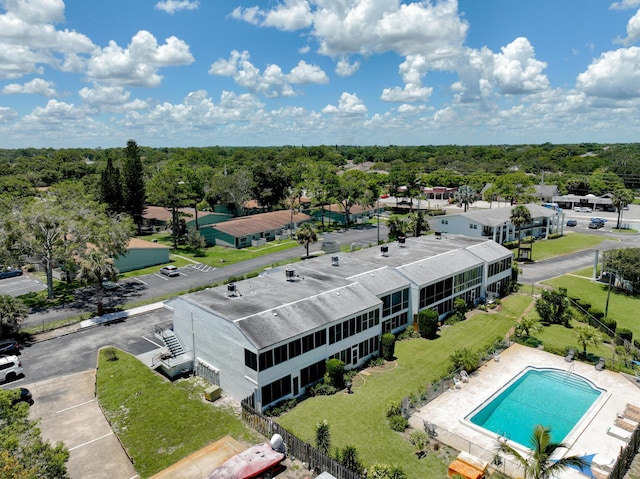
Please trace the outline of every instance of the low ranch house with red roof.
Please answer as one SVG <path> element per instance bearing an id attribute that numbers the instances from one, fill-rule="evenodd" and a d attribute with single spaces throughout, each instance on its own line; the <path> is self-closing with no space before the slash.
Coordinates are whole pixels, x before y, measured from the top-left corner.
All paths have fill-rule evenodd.
<path id="1" fill-rule="evenodd" d="M 172 218 L 172 214 L 171 209 L 159 206 L 147 206 L 143 218 L 143 228 L 156 230 L 157 231 L 167 228 Z M 198 226 L 202 226 L 219 223 L 229 220 L 234 215 L 227 213 L 214 212 L 206 211 L 198 211 Z M 185 220 L 187 228 L 196 228 L 195 208 L 179 208 L 179 217 Z"/>
<path id="2" fill-rule="evenodd" d="M 384 211 L 384 206 L 369 206 L 365 207 L 356 204 L 351 207 L 349 218 L 350 223 L 363 223 L 376 216 L 376 211 L 380 212 Z M 324 207 L 324 219 L 325 223 L 334 223 L 347 224 L 347 217 L 344 208 L 341 204 L 333 204 Z M 313 211 L 313 216 L 315 220 L 320 221 L 322 217 L 322 209 L 317 209 Z"/>
<path id="3" fill-rule="evenodd" d="M 295 229 L 303 223 L 312 220 L 311 216 L 304 213 L 296 212 L 292 215 L 291 209 L 276 211 L 235 218 L 225 222 L 202 227 L 199 232 L 205 239 L 208 245 L 218 245 L 239 248 L 251 246 L 258 246 L 277 239 Z"/>

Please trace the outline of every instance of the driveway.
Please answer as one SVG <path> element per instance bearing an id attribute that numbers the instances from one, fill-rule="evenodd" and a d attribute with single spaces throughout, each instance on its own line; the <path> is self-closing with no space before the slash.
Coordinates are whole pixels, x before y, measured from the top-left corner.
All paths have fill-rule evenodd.
<path id="1" fill-rule="evenodd" d="M 39 424 L 43 439 L 52 443 L 63 442 L 70 452 L 70 456 L 67 466 L 69 476 L 73 479 L 130 479 L 138 477 L 131 463 L 99 407 L 95 397 L 95 369 L 84 372 L 60 377 L 30 384 L 29 388 L 33 394 L 34 402 L 30 410 L 30 418 L 34 419 L 41 418 Z"/>

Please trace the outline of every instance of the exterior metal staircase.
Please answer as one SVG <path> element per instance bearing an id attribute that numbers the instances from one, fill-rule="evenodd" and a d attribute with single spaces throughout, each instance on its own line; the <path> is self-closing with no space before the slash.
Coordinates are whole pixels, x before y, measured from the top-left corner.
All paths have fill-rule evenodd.
<path id="1" fill-rule="evenodd" d="M 176 337 L 172 330 L 165 330 L 163 335 L 163 339 L 165 344 L 169 349 L 171 353 L 172 357 L 176 357 L 180 355 L 186 353 L 183 347 Z"/>

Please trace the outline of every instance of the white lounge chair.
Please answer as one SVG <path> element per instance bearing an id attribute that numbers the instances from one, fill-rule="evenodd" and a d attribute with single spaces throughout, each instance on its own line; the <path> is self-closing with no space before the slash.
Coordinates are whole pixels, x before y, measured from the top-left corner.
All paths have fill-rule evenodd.
<path id="1" fill-rule="evenodd" d="M 459 378 L 455 377 L 453 379 L 455 388 L 458 389 L 462 388 L 461 387 L 461 380 Z"/>
<path id="2" fill-rule="evenodd" d="M 607 428 L 607 434 L 620 440 L 626 443 L 628 443 L 631 437 L 632 433 L 614 425 Z"/>
<path id="3" fill-rule="evenodd" d="M 494 361 L 499 362 L 500 360 L 500 355 L 498 351 L 494 351 L 493 355 L 494 359 Z"/>
<path id="4" fill-rule="evenodd" d="M 462 370 L 460 374 L 460 375 L 462 382 L 466 383 L 469 381 L 469 377 L 468 373 L 464 370 Z"/>
<path id="5" fill-rule="evenodd" d="M 601 371 L 605 368 L 605 359 L 601 357 L 595 367 L 596 370 Z"/>
<path id="6" fill-rule="evenodd" d="M 565 361 L 570 362 L 573 360 L 575 354 L 575 350 L 570 348 L 566 356 L 565 357 Z"/>

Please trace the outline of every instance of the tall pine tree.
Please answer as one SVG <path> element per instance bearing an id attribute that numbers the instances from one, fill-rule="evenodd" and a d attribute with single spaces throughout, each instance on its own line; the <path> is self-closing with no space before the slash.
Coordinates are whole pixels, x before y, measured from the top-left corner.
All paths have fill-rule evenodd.
<path id="1" fill-rule="evenodd" d="M 143 215 L 146 209 L 145 203 L 146 197 L 146 193 L 142 163 L 140 157 L 140 152 L 137 143 L 133 140 L 129 140 L 125 149 L 124 180 L 124 189 L 123 193 L 124 203 L 124 211 L 132 217 L 139 234 L 141 228 Z"/>
<path id="2" fill-rule="evenodd" d="M 102 170 L 100 184 L 100 198 L 102 202 L 106 204 L 109 212 L 115 213 L 119 213 L 123 212 L 124 205 L 122 185 L 120 170 L 114 166 L 111 158 L 109 156 L 105 170 Z"/>

